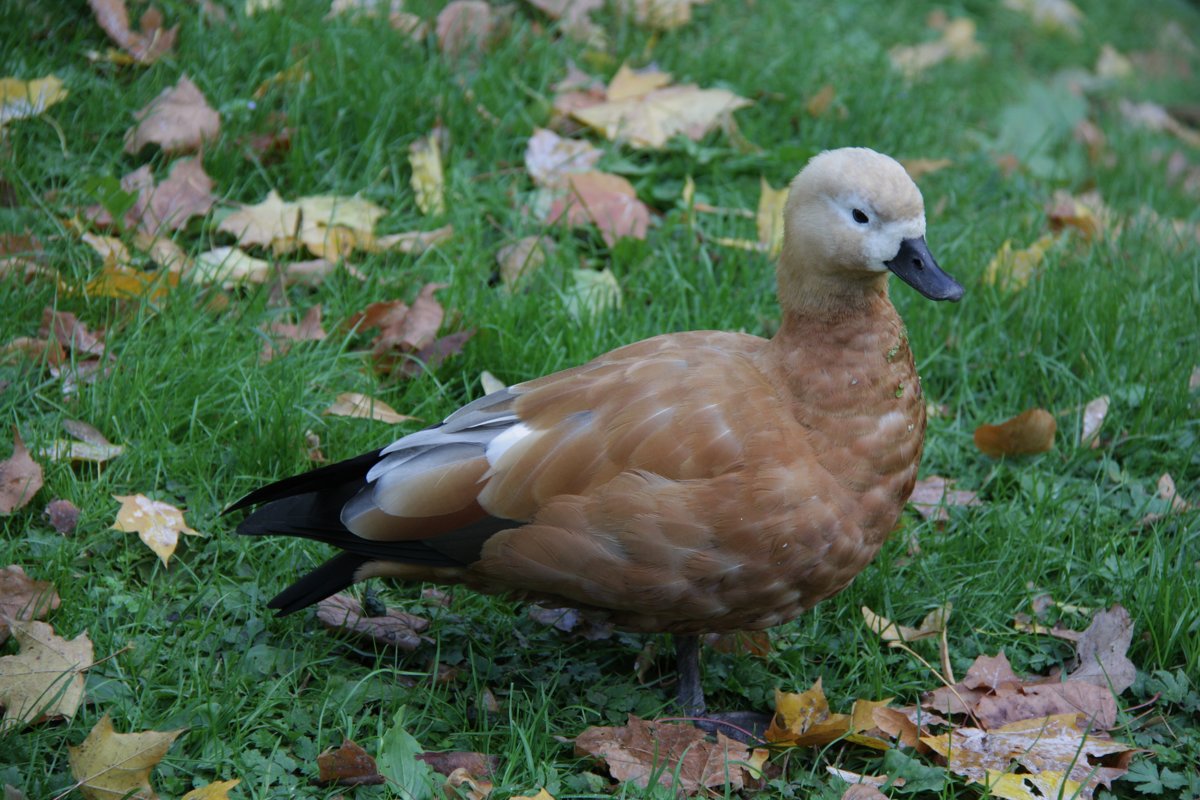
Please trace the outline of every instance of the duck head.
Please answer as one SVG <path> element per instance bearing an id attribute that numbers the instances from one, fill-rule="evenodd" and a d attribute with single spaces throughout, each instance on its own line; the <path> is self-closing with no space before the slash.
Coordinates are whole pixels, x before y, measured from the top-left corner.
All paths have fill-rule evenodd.
<path id="1" fill-rule="evenodd" d="M 891 272 L 929 299 L 957 301 L 963 296 L 963 286 L 940 268 L 926 244 L 924 204 L 918 188 L 898 161 L 866 148 L 845 148 L 823 152 L 812 159 L 792 182 L 785 210 L 785 237 L 778 268 L 779 295 L 785 307 L 796 310 L 860 305 L 872 295 L 887 291 L 887 277 Z"/>

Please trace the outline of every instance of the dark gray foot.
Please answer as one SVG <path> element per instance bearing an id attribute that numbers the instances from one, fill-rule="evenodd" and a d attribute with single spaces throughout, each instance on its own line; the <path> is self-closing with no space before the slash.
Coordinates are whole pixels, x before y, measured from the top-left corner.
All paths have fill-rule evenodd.
<path id="1" fill-rule="evenodd" d="M 674 635 L 676 650 L 678 683 L 676 701 L 679 709 L 685 716 L 694 717 L 703 716 L 706 708 L 701 679 L 699 657 L 699 637 L 695 635 Z"/>
<path id="2" fill-rule="evenodd" d="M 764 743 L 763 735 L 769 726 L 772 718 L 770 714 L 751 711 L 733 711 L 704 714 L 694 720 L 694 725 L 707 733 L 714 734 L 720 733 L 731 739 L 750 745 L 759 745 Z"/>

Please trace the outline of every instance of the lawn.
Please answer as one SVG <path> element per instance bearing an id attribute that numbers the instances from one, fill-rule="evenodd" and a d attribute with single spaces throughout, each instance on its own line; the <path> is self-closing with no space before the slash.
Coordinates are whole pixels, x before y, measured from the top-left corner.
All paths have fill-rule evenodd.
<path id="1" fill-rule="evenodd" d="M 779 188 L 821 149 L 861 144 L 903 159 L 947 159 L 951 163 L 921 176 L 931 250 L 968 291 L 959 305 L 930 303 L 896 280 L 891 297 L 906 322 L 931 412 L 921 476 L 943 475 L 980 499 L 938 523 L 910 509 L 878 558 L 846 591 L 771 633 L 770 653 L 704 651 L 710 707 L 772 709 L 775 690 L 804 691 L 819 678 L 836 712 L 865 697 L 911 704 L 939 684 L 937 639 L 889 649 L 863 621 L 862 605 L 908 626 L 949 601 L 948 661 L 960 679 L 978 656 L 1003 650 L 1018 675 L 1047 675 L 1074 657 L 1068 642 L 1015 629 L 1013 618 L 1053 598 L 1046 621 L 1082 631 L 1094 610 L 1120 603 L 1133 620 L 1134 685 L 1121 696 L 1114 738 L 1141 748 L 1129 777 L 1097 797 L 1200 797 L 1200 516 L 1182 503 L 1200 504 L 1200 107 L 1200 8 L 1181 1 L 1091 3 L 1069 29 L 1047 27 L 1002 3 L 895 3 L 711 0 L 682 27 L 658 32 L 609 6 L 591 15 L 605 41 L 580 42 L 527 1 L 504 5 L 487 44 L 447 54 L 433 30 L 413 38 L 379 18 L 327 15 L 329 2 L 303 0 L 251 14 L 240 3 L 161 0 L 163 18 L 180 29 L 173 48 L 150 66 L 124 63 L 86 5 L 16 0 L 0 5 L 0 77 L 59 77 L 69 95 L 34 118 L 9 121 L 0 132 L 0 254 L 28 256 L 39 269 L 0 265 L 0 459 L 16 430 L 44 468 L 44 487 L 3 521 L 0 560 L 56 587 L 62 603 L 44 619 L 68 639 L 87 631 L 98 662 L 86 672 L 85 702 L 71 719 L 0 728 L 0 780 L 37 799 L 64 796 L 75 785 L 67 755 L 106 713 L 119 732 L 187 728 L 152 774 L 160 796 L 175 798 L 211 782 L 241 779 L 230 798 L 409 797 L 412 788 L 315 786 L 317 754 L 349 737 L 375 755 L 398 747 L 400 727 L 425 751 L 474 751 L 498 756 L 493 797 L 675 796 L 621 782 L 564 742 L 590 726 L 669 716 L 675 669 L 667 638 L 619 633 L 595 642 L 535 621 L 520 604 L 465 591 L 373 582 L 378 600 L 431 621 L 419 648 L 401 652 L 326 630 L 311 610 L 279 619 L 264 607 L 276 592 L 330 554 L 324 546 L 296 540 L 238 538 L 224 508 L 259 484 L 312 468 L 310 433 L 330 461 L 352 457 L 435 421 L 482 393 L 481 372 L 511 384 L 581 363 L 612 348 L 666 331 L 719 328 L 770 336 L 779 320 L 769 255 L 717 239 L 755 239 L 754 219 L 705 209 L 756 209 L 762 180 Z M 186 273 L 177 281 L 140 255 L 133 265 L 154 283 L 138 297 L 113 297 L 94 280 L 105 268 L 80 231 L 102 232 L 87 207 L 125 208 L 116 181 L 147 163 L 161 182 L 177 158 L 152 145 L 132 154 L 123 145 L 136 113 L 186 74 L 220 115 L 220 133 L 202 148 L 217 205 L 171 234 L 188 257 L 235 241 L 217 228 L 233 208 L 267 196 L 358 195 L 384 208 L 379 234 L 454 227 L 450 238 L 420 253 L 354 251 L 344 268 L 307 282 L 276 276 L 229 286 Z M 607 242 L 594 227 L 547 226 L 523 158 L 532 133 L 555 122 L 555 88 L 573 64 L 606 83 L 622 64 L 659 66 L 681 83 L 727 89 L 753 102 L 697 141 L 677 136 L 658 149 L 639 149 L 572 126 L 570 136 L 603 149 L 598 169 L 627 178 L 653 214 L 647 235 Z M 894 775 L 907 763 L 910 785 L 884 789 L 888 797 L 972 798 L 989 795 L 930 756 L 837 743 L 773 754 L 763 797 L 840 798 L 847 787 L 825 767 Z M 431 281 L 446 312 L 439 335 L 474 331 L 456 354 L 405 373 L 370 357 L 371 334 L 344 324 L 375 300 L 412 300 Z M 177 506 L 201 537 L 184 536 L 167 567 L 132 534 L 114 531 L 119 496 L 139 494 Z M 83 377 L 79 350 L 53 369 L 46 351 L 9 343 L 37 335 L 46 309 L 70 313 L 105 338 L 108 369 Z M 973 431 L 1038 406 L 1057 418 L 1056 445 L 1045 454 L 991 459 L 975 447 Z M 410 145 L 441 129 L 445 210 L 424 213 L 411 186 Z M 41 456 L 71 419 L 89 422 L 125 451 L 102 465 Z M 939 41 L 948 21 L 971 20 L 977 45 L 907 76 L 893 62 L 897 47 Z M 499 275 L 497 251 L 520 238 L 547 234 L 556 244 L 541 267 L 511 287 Z M 319 304 L 326 336 L 262 361 L 267 325 L 294 321 Z M 418 420 L 395 424 L 321 413 L 343 392 L 363 392 Z M 577 271 L 605 269 L 619 283 L 621 303 L 595 309 L 579 299 Z M 1106 395 L 1110 406 L 1093 444 L 1079 441 L 1085 404 Z M 1024 280 L 994 257 L 1040 243 L 1044 253 Z M 59 498 L 81 510 L 73 533 L 55 532 L 42 510 Z M 409 0 L 404 9 L 432 23 L 445 2 Z M 1172 476 L 1180 503 L 1159 497 L 1160 476 Z M 288 144 L 264 152 L 260 142 L 287 127 Z M 106 231 L 139 250 L 133 230 Z"/>

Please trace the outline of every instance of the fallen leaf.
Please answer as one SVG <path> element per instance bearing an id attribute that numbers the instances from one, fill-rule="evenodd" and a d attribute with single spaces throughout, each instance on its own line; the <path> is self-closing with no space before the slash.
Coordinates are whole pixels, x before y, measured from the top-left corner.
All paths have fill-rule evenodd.
<path id="1" fill-rule="evenodd" d="M 25 82 L 15 78 L 0 78 L 0 129 L 10 121 L 31 118 L 39 115 L 48 108 L 64 100 L 69 95 L 59 78 L 52 75 Z"/>
<path id="2" fill-rule="evenodd" d="M 918 77 L 930 68 L 948 59 L 962 62 L 978 57 L 984 52 L 983 46 L 975 39 L 976 25 L 974 21 L 964 16 L 948 22 L 942 29 L 940 39 L 911 46 L 896 46 L 887 52 L 894 68 L 910 80 Z"/>
<path id="3" fill-rule="evenodd" d="M 571 227 L 596 226 L 608 246 L 612 247 L 618 239 L 626 237 L 645 239 L 650 221 L 650 209 L 638 199 L 633 185 L 623 177 L 601 172 L 572 173 L 566 176 L 567 193 L 554 201 L 546 217 L 546 222 L 551 225 L 563 219 Z"/>
<path id="4" fill-rule="evenodd" d="M 89 356 L 98 357 L 106 354 L 103 331 L 93 332 L 73 314 L 46 307 L 43 312 L 39 335 L 44 338 L 52 338 L 78 357 Z"/>
<path id="5" fill-rule="evenodd" d="M 436 34 L 441 51 L 450 57 L 456 57 L 467 51 L 482 52 L 488 44 L 496 25 L 496 20 L 491 7 L 485 0 L 452 0 L 438 15 L 435 26 Z"/>
<path id="6" fill-rule="evenodd" d="M 1098 192 L 1093 190 L 1078 196 L 1074 196 L 1064 190 L 1057 190 L 1047 208 L 1047 215 L 1052 231 L 1074 230 L 1088 240 L 1099 239 L 1106 235 L 1119 233 L 1120 227 L 1119 221 L 1103 202 Z"/>
<path id="7" fill-rule="evenodd" d="M 636 25 L 657 31 L 666 31 L 675 30 L 692 22 L 692 7 L 710 1 L 708 0 L 619 0 L 617 8 L 633 18 Z"/>
<path id="8" fill-rule="evenodd" d="M 520 795 L 511 797 L 510 800 L 556 800 L 546 789 L 542 788 L 533 796 Z"/>
<path id="9" fill-rule="evenodd" d="M 69 501 L 62 499 L 56 499 L 47 504 L 44 515 L 56 532 L 65 535 L 73 534 L 77 526 L 81 511 Z"/>
<path id="10" fill-rule="evenodd" d="M 322 341 L 327 335 L 321 325 L 321 304 L 309 308 L 298 324 L 276 321 L 265 326 L 269 338 L 264 343 L 260 355 L 260 363 L 265 363 L 288 352 L 293 342 L 304 341 Z"/>
<path id="11" fill-rule="evenodd" d="M 1095 448 L 1099 443 L 1099 431 L 1108 412 L 1110 401 L 1109 396 L 1103 395 L 1089 402 L 1084 408 L 1080 436 L 1080 446 Z"/>
<path id="12" fill-rule="evenodd" d="M 934 173 L 953 165 L 953 161 L 949 159 L 927 159 L 920 158 L 900 160 L 902 164 L 912 180 L 917 181 L 926 175 Z"/>
<path id="13" fill-rule="evenodd" d="M 162 229 L 179 230 L 193 217 L 206 215 L 212 207 L 215 199 L 212 193 L 213 181 L 204 171 L 200 157 L 177 160 L 172 164 L 168 179 L 149 189 L 134 208 L 137 223 L 142 230 L 152 235 L 158 234 Z"/>
<path id="14" fill-rule="evenodd" d="M 372 356 L 381 370 L 391 370 L 408 362 L 422 350 L 435 343 L 435 337 L 445 317 L 444 309 L 434 296 L 436 292 L 446 288 L 447 284 L 431 283 L 424 285 L 411 307 L 400 300 L 371 303 L 364 311 L 354 314 L 346 323 L 347 327 L 360 330 L 378 328 L 379 332 L 372 342 Z"/>
<path id="15" fill-rule="evenodd" d="M 1082 632 L 1069 629 L 1059 624 L 1049 627 L 1041 624 L 1024 614 L 1017 614 L 1014 619 L 1013 626 L 1016 630 L 1029 633 L 1053 636 L 1060 639 L 1074 643 L 1081 638 Z"/>
<path id="16" fill-rule="evenodd" d="M 851 786 L 843 793 L 841 800 L 887 800 L 887 796 L 882 793 L 876 786 L 869 783 L 859 783 L 859 784 Z M 845 771 L 838 770 L 835 774 L 845 779 L 845 775 L 837 774 Z M 859 776 L 865 778 L 869 776 Z M 830 766 L 828 769 L 833 770 Z"/>
<path id="17" fill-rule="evenodd" d="M 1125 119 L 1136 127 L 1158 132 L 1164 131 L 1177 137 L 1191 146 L 1200 148 L 1200 133 L 1175 119 L 1164 107 L 1148 101 L 1138 103 L 1122 98 L 1118 102 L 1118 110 Z"/>
<path id="18" fill-rule="evenodd" d="M 295 202 L 300 214 L 300 228 L 294 240 L 277 240 L 272 244 L 277 253 L 286 252 L 294 247 L 297 241 L 318 257 L 332 257 L 348 255 L 353 249 L 370 249 L 374 237 L 373 228 L 378 219 L 386 214 L 387 210 L 358 196 L 319 195 L 302 197 Z"/>
<path id="19" fill-rule="evenodd" d="M 765 178 L 760 178 L 760 198 L 756 215 L 758 242 L 765 246 L 770 257 L 776 258 L 782 250 L 784 231 L 784 211 L 788 194 L 788 186 L 778 189 L 772 188 Z"/>
<path id="20" fill-rule="evenodd" d="M 234 780 L 213 782 L 190 791 L 183 796 L 180 800 L 230 800 L 228 792 L 242 782 L 239 778 Z"/>
<path id="21" fill-rule="evenodd" d="M 836 97 L 836 90 L 833 84 L 825 84 L 818 92 L 808 99 L 805 107 L 807 112 L 810 116 L 815 118 L 823 115 L 828 111 Z"/>
<path id="22" fill-rule="evenodd" d="M 272 274 L 272 264 L 268 261 L 254 257 L 235 247 L 219 247 L 197 255 L 194 260 L 193 267 L 186 276 L 189 281 L 206 285 L 215 284 L 228 290 L 247 283 L 265 283 Z"/>
<path id="23" fill-rule="evenodd" d="M 14 620 L 27 621 L 46 616 L 49 611 L 56 609 L 60 606 L 60 599 L 52 583 L 30 579 L 19 565 L 11 565 L 0 570 L 0 645 L 9 638 L 9 622 Z"/>
<path id="24" fill-rule="evenodd" d="M 991 730 L 1023 720 L 1059 714 L 1081 714 L 1091 727 L 1106 729 L 1114 726 L 1117 718 L 1117 706 L 1113 695 L 1107 688 L 1081 681 L 1068 680 L 1042 683 L 1015 683 L 981 697 L 972 709 L 972 714 L 983 728 Z"/>
<path id="25" fill-rule="evenodd" d="M 962 680 L 962 684 L 971 689 L 982 689 L 994 692 L 1001 687 L 1019 684 L 1020 680 L 1013 671 L 1005 655 L 1002 650 L 995 656 L 982 655 L 977 657 Z"/>
<path id="26" fill-rule="evenodd" d="M 491 776 L 499 769 L 500 763 L 498 756 L 474 752 L 456 751 L 452 752 L 425 752 L 417 754 L 416 758 L 426 763 L 437 773 L 448 776 L 459 770 L 464 770 L 472 775 L 483 776 Z"/>
<path id="27" fill-rule="evenodd" d="M 525 147 L 525 167 L 536 185 L 555 189 L 567 187 L 567 175 L 593 171 L 604 152 L 584 140 L 567 139 L 545 128 L 536 128 Z"/>
<path id="28" fill-rule="evenodd" d="M 124 243 L 116 237 L 100 236 L 84 232 L 80 238 L 99 255 L 103 261 L 105 270 L 114 272 L 120 270 L 128 272 L 135 272 L 132 268 L 132 255 Z"/>
<path id="29" fill-rule="evenodd" d="M 364 248 L 371 252 L 397 251 L 406 254 L 418 255 L 451 238 L 453 234 L 453 226 L 448 224 L 439 228 L 429 231 L 420 231 L 406 232 L 376 237 Z"/>
<path id="30" fill-rule="evenodd" d="M 595 317 L 611 309 L 621 308 L 622 300 L 620 286 L 611 270 L 576 269 L 571 271 L 573 282 L 566 295 L 565 309 L 573 318 L 580 319 Z"/>
<path id="31" fill-rule="evenodd" d="M 1015 291 L 1025 288 L 1044 258 L 1045 254 L 1056 241 L 1053 235 L 1048 234 L 1038 239 L 1027 248 L 1013 251 L 1011 240 L 1006 240 L 985 269 L 983 280 L 989 285 L 995 285 L 1006 291 Z"/>
<path id="32" fill-rule="evenodd" d="M 317 756 L 319 774 L 316 783 L 323 785 L 354 786 L 359 785 L 378 785 L 386 783 L 386 779 L 378 773 L 375 760 L 361 747 L 347 737 L 339 748 L 329 748 Z"/>
<path id="33" fill-rule="evenodd" d="M 868 627 L 886 642 L 909 642 L 938 636 L 944 631 L 952 609 L 952 604 L 948 602 L 928 613 L 916 629 L 900 625 L 876 613 L 866 606 L 861 607 L 861 611 Z"/>
<path id="34" fill-rule="evenodd" d="M 1134 74 L 1133 62 L 1109 43 L 1103 43 L 1094 70 L 1097 76 L 1104 79 L 1117 81 L 1129 78 Z"/>
<path id="35" fill-rule="evenodd" d="M 48 447 L 39 448 L 38 455 L 54 461 L 85 461 L 98 464 L 107 462 L 123 453 L 125 446 L 113 444 L 95 428 L 89 424 L 78 420 L 64 419 L 63 425 L 74 440 L 60 439 Z"/>
<path id="36" fill-rule="evenodd" d="M 606 38 L 603 30 L 590 17 L 591 12 L 604 8 L 605 0 L 526 0 L 532 5 L 559 22 L 562 30 L 570 37 L 595 47 L 604 48 Z"/>
<path id="37" fill-rule="evenodd" d="M 448 776 L 443 789 L 449 797 L 465 798 L 465 800 L 486 800 L 493 790 L 494 786 L 492 782 L 476 777 L 466 769 L 460 768 L 455 770 Z"/>
<path id="38" fill-rule="evenodd" d="M 395 424 L 418 418 L 400 414 L 383 402 L 359 393 L 348 392 L 339 394 L 333 404 L 322 413 L 326 415 L 343 416 L 358 418 L 371 419 L 391 424 Z"/>
<path id="39" fill-rule="evenodd" d="M 424 371 L 433 370 L 446 359 L 461 352 L 464 345 L 475 333 L 475 329 L 468 329 L 443 336 L 424 346 L 401 364 L 400 369 L 401 374 L 411 377 L 415 376 Z"/>
<path id="40" fill-rule="evenodd" d="M 1043 800 L 1043 798 L 1080 798 L 1086 796 L 1081 784 L 1066 777 L 1061 771 L 1047 771 L 1037 774 L 1018 774 L 1005 771 L 988 770 L 984 782 L 988 786 L 988 796 L 1008 800 Z"/>
<path id="41" fill-rule="evenodd" d="M 1056 429 L 1056 421 L 1052 414 L 1040 408 L 1032 408 L 998 425 L 981 425 L 974 431 L 974 440 L 977 447 L 988 456 L 995 457 L 1028 455 L 1046 452 L 1053 448 Z"/>
<path id="42" fill-rule="evenodd" d="M 1004 0 L 1005 7 L 1025 14 L 1039 27 L 1046 31 L 1065 33 L 1077 38 L 1080 34 L 1080 23 L 1083 18 L 1082 12 L 1069 0 Z"/>
<path id="43" fill-rule="evenodd" d="M 630 715 L 626 727 L 590 727 L 575 739 L 576 756 L 590 756 L 604 761 L 614 779 L 621 783 L 630 782 L 645 789 L 652 781 L 665 787 L 677 786 L 684 794 L 695 794 L 703 790 L 727 786 L 733 792 L 741 790 L 752 777 L 746 766 L 752 756 L 747 747 L 718 733 L 715 743 L 707 741 L 704 733 L 690 725 L 649 722 Z"/>
<path id="44" fill-rule="evenodd" d="M 960 490 L 953 488 L 956 481 L 935 475 L 917 481 L 908 500 L 923 518 L 941 522 L 949 521 L 950 517 L 948 509 L 952 507 L 966 507 L 982 505 L 976 493 L 968 490 Z"/>
<path id="45" fill-rule="evenodd" d="M 804 693 L 788 693 L 775 689 L 775 713 L 764 737 L 768 742 L 793 746 L 824 745 L 843 737 L 850 732 L 850 715 L 831 713 L 822 688 L 822 682 L 819 677 L 815 684 Z"/>
<path id="46" fill-rule="evenodd" d="M 173 742 L 185 729 L 119 734 L 115 732 L 110 718 L 106 713 L 79 746 L 69 746 L 69 759 L 72 775 L 78 783 L 79 790 L 89 800 L 116 800 L 123 797 L 132 800 L 153 800 L 157 797 L 149 781 L 150 773 L 167 752 Z"/>
<path id="47" fill-rule="evenodd" d="M 218 231 L 232 234 L 241 245 L 272 246 L 276 240 L 294 239 L 298 233 L 300 222 L 300 209 L 297 204 L 284 201 L 273 188 L 264 200 L 257 204 L 244 204 L 221 220 L 217 227 Z"/>
<path id="48" fill-rule="evenodd" d="M 0 707 L 4 708 L 4 716 L 0 723 L 0 734 L 7 734 L 17 727 L 44 719 L 72 719 L 84 697 L 84 673 L 93 663 L 93 647 L 85 631 L 70 641 L 56 635 L 50 625 L 37 621 L 9 619 L 8 624 L 21 649 L 18 654 L 0 658 Z"/>
<path id="49" fill-rule="evenodd" d="M 544 264 L 548 256 L 555 252 L 555 243 L 547 236 L 529 236 L 504 245 L 499 250 L 496 257 L 501 280 L 504 286 L 511 288 L 538 269 Z"/>
<path id="50" fill-rule="evenodd" d="M 56 341 L 31 337 L 16 337 L 1 348 L 0 353 L 7 356 L 18 355 L 36 362 L 43 362 L 48 366 L 57 366 L 63 363 L 67 358 L 66 350 Z"/>
<path id="51" fill-rule="evenodd" d="M 359 601 L 348 595 L 340 593 L 319 601 L 317 608 L 318 619 L 329 628 L 340 630 L 370 639 L 379 645 L 407 651 L 415 650 L 421 643 L 420 633 L 427 629 L 429 622 L 423 618 L 390 609 L 384 615 L 368 616 Z"/>
<path id="52" fill-rule="evenodd" d="M 707 634 L 702 637 L 702 642 L 716 651 L 729 654 L 744 653 L 760 658 L 767 658 L 773 650 L 769 632 L 765 630 L 757 631 L 739 631 L 723 634 Z"/>
<path id="53" fill-rule="evenodd" d="M 598 641 L 610 639 L 614 634 L 615 630 L 612 624 L 593 617 L 574 608 L 546 607 L 531 604 L 527 609 L 528 616 L 538 622 L 587 641 Z"/>
<path id="54" fill-rule="evenodd" d="M 41 466 L 33 460 L 20 436 L 19 431 L 14 427 L 13 435 L 14 439 L 12 456 L 0 463 L 0 515 L 7 515 L 26 506 L 43 485 L 43 474 Z"/>
<path id="55" fill-rule="evenodd" d="M 414 191 L 417 207 L 426 215 L 440 215 L 446 212 L 445 200 L 444 177 L 437 132 L 412 143 L 409 147 L 409 160 L 412 170 L 411 185 Z"/>
<path id="56" fill-rule="evenodd" d="M 1136 668 L 1126 655 L 1132 640 L 1132 621 L 1128 612 L 1117 603 L 1111 609 L 1098 611 L 1077 644 L 1078 666 L 1069 676 L 1069 680 L 1089 682 L 1110 689 L 1118 695 L 1131 686 L 1136 676 Z"/>
<path id="57" fill-rule="evenodd" d="M 145 11 L 139 21 L 139 32 L 132 31 L 124 0 L 88 0 L 99 25 L 111 39 L 139 64 L 150 65 L 172 50 L 176 41 L 179 25 L 164 30 L 162 13 L 152 6 Z"/>
<path id="58" fill-rule="evenodd" d="M 169 566 L 169 561 L 176 548 L 180 534 L 199 536 L 203 535 L 186 525 L 182 511 L 164 502 L 153 500 L 141 494 L 126 496 L 113 496 L 121 505 L 112 528 L 122 532 L 136 532 L 140 538 L 160 559 L 165 567 Z"/>
<path id="59" fill-rule="evenodd" d="M 659 72 L 636 73 L 623 65 L 609 85 L 605 102 L 570 111 L 575 119 L 592 128 L 609 140 L 626 142 L 632 147 L 646 149 L 662 149 L 673 136 L 680 135 L 698 141 L 737 109 L 750 105 L 750 101 L 724 89 L 702 89 L 695 85 L 668 86 L 671 75 Z"/>
<path id="60" fill-rule="evenodd" d="M 130 154 L 137 154 L 146 144 L 157 144 L 164 152 L 173 154 L 198 151 L 204 143 L 214 141 L 220 132 L 220 117 L 193 82 L 186 75 L 181 77 L 174 87 L 165 89 L 144 108 L 135 114 L 138 124 L 127 132 L 125 138 L 125 151 Z"/>

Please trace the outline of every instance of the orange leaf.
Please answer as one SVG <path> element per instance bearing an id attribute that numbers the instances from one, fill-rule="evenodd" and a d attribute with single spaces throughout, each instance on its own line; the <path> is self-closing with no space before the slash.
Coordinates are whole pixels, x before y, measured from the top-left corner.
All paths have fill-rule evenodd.
<path id="1" fill-rule="evenodd" d="M 992 457 L 1027 455 L 1047 452 L 1053 448 L 1056 429 L 1056 420 L 1049 412 L 1039 408 L 1032 408 L 998 425 L 982 425 L 974 431 L 974 440 L 979 450 Z"/>

